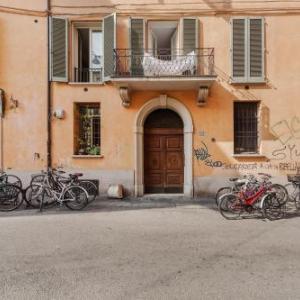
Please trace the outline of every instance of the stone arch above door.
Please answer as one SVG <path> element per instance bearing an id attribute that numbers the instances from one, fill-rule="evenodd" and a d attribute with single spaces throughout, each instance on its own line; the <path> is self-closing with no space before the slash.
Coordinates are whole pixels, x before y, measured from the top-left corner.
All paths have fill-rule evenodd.
<path id="1" fill-rule="evenodd" d="M 135 140 L 135 196 L 142 196 L 144 193 L 144 172 L 143 168 L 144 162 L 143 151 L 144 147 L 143 143 L 144 123 L 149 114 L 155 110 L 160 109 L 170 109 L 176 112 L 182 119 L 184 126 L 184 160 L 185 164 L 184 169 L 184 195 L 188 197 L 193 197 L 193 125 L 192 118 L 190 113 L 183 103 L 175 99 L 168 97 L 165 95 L 161 95 L 161 96 L 153 99 L 145 103 L 138 112 L 136 117 L 134 130 Z"/>

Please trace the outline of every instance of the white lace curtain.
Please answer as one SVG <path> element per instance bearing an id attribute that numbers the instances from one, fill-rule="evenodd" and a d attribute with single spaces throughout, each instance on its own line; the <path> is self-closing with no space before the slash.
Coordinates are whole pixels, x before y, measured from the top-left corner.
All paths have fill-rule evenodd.
<path id="1" fill-rule="evenodd" d="M 181 76 L 184 72 L 188 71 L 193 75 L 195 70 L 196 64 L 196 55 L 194 51 L 189 53 L 172 60 L 164 60 L 158 59 L 152 56 L 148 53 L 145 53 L 142 63 L 143 68 L 145 76 Z"/>

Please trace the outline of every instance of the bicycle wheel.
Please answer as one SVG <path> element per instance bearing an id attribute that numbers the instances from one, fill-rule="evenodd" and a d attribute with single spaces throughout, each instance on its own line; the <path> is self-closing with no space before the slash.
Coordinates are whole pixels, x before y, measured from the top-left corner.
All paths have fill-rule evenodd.
<path id="1" fill-rule="evenodd" d="M 243 207 L 242 202 L 237 195 L 233 194 L 226 194 L 222 196 L 221 196 L 219 204 L 219 210 L 222 216 L 225 218 L 229 220 L 233 220 L 238 219 L 243 211 Z"/>
<path id="2" fill-rule="evenodd" d="M 44 181 L 45 175 L 46 174 L 36 174 L 38 175 L 34 175 L 31 180 L 30 185 L 38 183 L 42 183 Z"/>
<path id="3" fill-rule="evenodd" d="M 23 202 L 23 196 L 22 189 L 19 187 L 15 185 L 10 184 L 6 184 L 1 186 L 0 187 L 0 211 L 12 211 L 18 208 Z"/>
<path id="4" fill-rule="evenodd" d="M 80 210 L 84 208 L 88 203 L 88 195 L 85 189 L 80 186 L 71 186 L 65 190 L 63 197 L 63 200 L 66 206 L 67 207 L 72 210 Z"/>
<path id="5" fill-rule="evenodd" d="M 43 202 L 43 206 L 49 206 L 54 203 L 56 202 L 56 200 L 52 195 L 49 190 L 50 189 L 45 189 L 42 185 L 37 183 L 32 183 L 25 191 L 25 200 L 28 204 L 30 206 L 34 208 L 40 208 L 42 200 Z"/>
<path id="6" fill-rule="evenodd" d="M 95 200 L 98 194 L 98 190 L 96 185 L 92 182 L 87 180 L 83 180 L 79 182 L 79 186 L 83 187 L 86 191 L 88 195 L 88 202 L 90 203 Z"/>
<path id="7" fill-rule="evenodd" d="M 266 196 L 264 200 L 262 209 L 264 217 L 270 220 L 276 220 L 281 219 L 284 215 L 285 212 L 284 207 L 286 205 L 282 204 L 281 204 L 280 200 L 278 200 L 276 192 L 272 192 Z"/>
<path id="8" fill-rule="evenodd" d="M 286 189 L 288 193 L 288 201 L 293 202 L 295 202 L 295 199 L 297 195 L 298 191 L 298 190 L 297 186 L 292 183 L 289 183 L 284 186 Z"/>
<path id="9" fill-rule="evenodd" d="M 296 209 L 299 210 L 300 208 L 300 192 L 298 192 L 295 196 L 294 201 Z"/>
<path id="10" fill-rule="evenodd" d="M 39 208 L 40 206 L 41 198 L 42 200 L 43 189 L 42 185 L 33 183 L 25 189 L 25 194 L 24 192 L 25 198 L 25 200 L 28 205 L 34 208 Z"/>
<path id="11" fill-rule="evenodd" d="M 217 191 L 217 192 L 215 196 L 216 205 L 219 206 L 219 200 L 222 195 L 227 194 L 232 192 L 232 187 L 223 187 L 221 188 Z"/>
<path id="12" fill-rule="evenodd" d="M 278 184 L 272 184 L 269 189 L 271 192 L 275 192 L 276 194 L 277 199 L 280 203 L 282 205 L 286 204 L 289 199 L 288 192 L 286 188 L 282 185 Z"/>
<path id="13" fill-rule="evenodd" d="M 22 190 L 22 182 L 20 178 L 14 175 L 12 175 L 4 174 L 0 179 L 0 183 L 4 184 L 8 184 L 17 186 L 21 188 Z"/>

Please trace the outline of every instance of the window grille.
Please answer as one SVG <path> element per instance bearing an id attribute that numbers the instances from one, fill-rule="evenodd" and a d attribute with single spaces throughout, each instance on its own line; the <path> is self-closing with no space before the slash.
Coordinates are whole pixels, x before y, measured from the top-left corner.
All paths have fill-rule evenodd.
<path id="1" fill-rule="evenodd" d="M 258 152 L 258 102 L 235 102 L 234 105 L 234 153 L 237 154 L 246 153 L 253 154 Z"/>
<path id="2" fill-rule="evenodd" d="M 100 105 L 98 104 L 84 104 L 80 103 L 82 104 L 77 104 L 77 109 L 78 113 L 77 114 L 78 120 L 76 120 L 77 132 L 78 132 L 77 143 L 76 147 L 78 154 L 93 155 L 100 155 L 101 139 L 101 129 L 100 131 L 101 126 Z"/>

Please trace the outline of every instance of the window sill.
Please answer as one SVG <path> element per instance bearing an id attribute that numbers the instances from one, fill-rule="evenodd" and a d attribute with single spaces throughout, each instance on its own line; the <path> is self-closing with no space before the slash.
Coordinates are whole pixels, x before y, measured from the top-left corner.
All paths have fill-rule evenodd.
<path id="1" fill-rule="evenodd" d="M 267 84 L 267 80 L 251 81 L 240 81 L 232 79 L 229 82 L 230 84 L 235 85 L 263 85 Z"/>
<path id="2" fill-rule="evenodd" d="M 232 157 L 237 158 L 266 158 L 266 156 L 261 154 L 250 154 L 244 153 L 246 154 L 233 154 Z"/>
<path id="3" fill-rule="evenodd" d="M 102 155 L 72 155 L 72 158 L 77 159 L 82 159 L 80 158 L 87 159 L 97 159 L 105 157 Z"/>
<path id="4" fill-rule="evenodd" d="M 95 86 L 101 86 L 106 84 L 103 82 L 74 82 L 70 81 L 72 82 L 68 82 L 69 85 L 80 86 L 88 85 Z"/>

